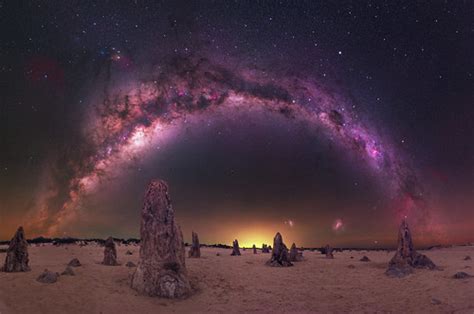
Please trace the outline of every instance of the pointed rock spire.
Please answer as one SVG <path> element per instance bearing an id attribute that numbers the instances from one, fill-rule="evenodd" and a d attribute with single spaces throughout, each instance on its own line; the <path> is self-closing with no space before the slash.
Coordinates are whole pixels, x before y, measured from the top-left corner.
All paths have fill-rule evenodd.
<path id="1" fill-rule="evenodd" d="M 231 256 L 240 256 L 241 254 L 239 248 L 239 244 L 237 239 L 236 238 L 233 242 L 233 252 L 232 250 Z"/>
<path id="2" fill-rule="evenodd" d="M 198 235 L 193 230 L 192 235 L 192 244 L 188 254 L 189 254 L 188 257 L 191 258 L 198 258 L 201 256 L 200 249 L 200 245 Z"/>
<path id="3" fill-rule="evenodd" d="M 7 250 L 5 262 L 2 270 L 5 272 L 25 272 L 30 270 L 29 264 L 28 244 L 25 238 L 24 231 L 23 227 L 20 226 L 11 240 L 9 246 Z"/>
<path id="4" fill-rule="evenodd" d="M 191 294 L 191 287 L 187 275 L 185 264 L 185 249 L 181 230 L 175 220 L 174 213 L 168 193 L 168 185 L 163 180 L 155 180 L 150 183 L 146 192 L 142 213 L 142 218 L 140 232 L 141 238 L 141 242 L 138 265 L 132 277 L 131 287 L 140 293 L 151 296 L 158 296 L 168 298 L 183 298 Z"/>
<path id="5" fill-rule="evenodd" d="M 283 241 L 281 234 L 279 232 L 275 235 L 274 240 L 272 254 L 271 259 L 266 262 L 266 265 L 274 267 L 286 267 L 293 266 L 289 259 L 288 249 L 287 248 Z"/>
<path id="6" fill-rule="evenodd" d="M 115 243 L 112 237 L 110 237 L 105 241 L 104 256 L 102 264 L 109 266 L 116 266 L 118 265 L 117 260 L 117 253 L 115 245 Z"/>
<path id="7" fill-rule="evenodd" d="M 331 259 L 335 258 L 334 257 L 333 252 L 333 248 L 331 246 L 327 245 L 326 244 L 325 250 L 326 258 Z"/>
<path id="8" fill-rule="evenodd" d="M 414 248 L 410 230 L 406 219 L 403 219 L 399 229 L 398 238 L 398 244 L 396 253 L 389 263 L 389 266 L 386 272 L 387 275 L 391 277 L 403 277 L 413 272 L 413 268 L 420 268 L 435 269 L 436 265 L 426 256 L 417 252 Z"/>

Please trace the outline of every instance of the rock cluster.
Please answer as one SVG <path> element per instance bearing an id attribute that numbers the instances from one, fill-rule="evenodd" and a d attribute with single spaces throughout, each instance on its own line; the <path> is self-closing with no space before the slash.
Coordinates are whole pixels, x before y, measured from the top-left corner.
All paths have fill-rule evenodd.
<path id="1" fill-rule="evenodd" d="M 398 236 L 398 245 L 396 253 L 389 263 L 389 266 L 386 272 L 386 275 L 392 277 L 403 277 L 412 273 L 414 268 L 436 269 L 436 265 L 425 255 L 418 253 L 414 248 L 410 230 L 406 221 L 404 218 L 400 226 Z"/>
<path id="2" fill-rule="evenodd" d="M 269 248 L 266 244 L 262 244 L 262 253 L 270 253 L 270 249 Z"/>
<path id="3" fill-rule="evenodd" d="M 192 242 L 188 257 L 191 258 L 198 258 L 201 256 L 200 249 L 200 245 L 198 235 L 193 230 L 192 235 Z"/>
<path id="4" fill-rule="evenodd" d="M 283 241 L 282 237 L 280 233 L 277 233 L 274 238 L 273 248 L 272 253 L 271 259 L 266 262 L 266 265 L 274 267 L 286 267 L 293 266 L 293 265 L 290 261 L 287 247 L 286 246 L 283 242 Z"/>
<path id="5" fill-rule="evenodd" d="M 106 240 L 105 244 L 104 253 L 104 258 L 102 264 L 110 266 L 114 266 L 118 265 L 117 260 L 117 253 L 114 241 L 112 237 L 110 237 Z"/>
<path id="6" fill-rule="evenodd" d="M 241 254 L 239 248 L 239 244 L 237 239 L 236 238 L 233 242 L 233 249 L 231 255 L 232 256 L 240 256 Z"/>
<path id="7" fill-rule="evenodd" d="M 175 221 L 174 212 L 168 192 L 169 191 L 167 183 L 158 179 L 150 183 L 146 191 L 144 203 L 142 210 L 142 216 L 140 232 L 141 238 L 141 244 L 139 256 L 139 263 L 132 277 L 131 287 L 140 293 L 151 296 L 156 296 L 168 298 L 182 298 L 191 295 L 191 287 L 187 275 L 185 264 L 185 249 L 181 229 Z"/>
<path id="8" fill-rule="evenodd" d="M 290 249 L 289 258 L 290 261 L 293 262 L 298 262 L 303 260 L 303 257 L 302 252 L 299 252 L 295 244 L 296 243 L 293 243 Z"/>
<path id="9" fill-rule="evenodd" d="M 25 238 L 23 227 L 20 226 L 11 240 L 8 248 L 6 252 L 6 256 L 4 265 L 2 269 L 5 272 L 25 272 L 30 270 L 29 264 L 28 244 Z"/>

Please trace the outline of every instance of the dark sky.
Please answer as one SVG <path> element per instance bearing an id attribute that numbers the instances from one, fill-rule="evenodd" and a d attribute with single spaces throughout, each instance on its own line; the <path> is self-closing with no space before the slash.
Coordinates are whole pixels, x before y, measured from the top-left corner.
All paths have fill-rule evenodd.
<path id="1" fill-rule="evenodd" d="M 98 237 L 129 237 L 138 235 L 140 209 L 146 184 L 155 177 L 168 181 L 176 214 L 188 241 L 192 229 L 198 232 L 203 243 L 229 243 L 237 237 L 243 245 L 269 243 L 278 230 L 289 241 L 308 246 L 325 244 L 359 246 L 393 244 L 400 217 L 407 216 L 420 243 L 474 242 L 474 139 L 474 3 L 470 1 L 395 1 L 200 1 L 134 1 L 0 1 L 0 239 L 8 239 L 18 224 L 25 224 L 27 235 Z"/>

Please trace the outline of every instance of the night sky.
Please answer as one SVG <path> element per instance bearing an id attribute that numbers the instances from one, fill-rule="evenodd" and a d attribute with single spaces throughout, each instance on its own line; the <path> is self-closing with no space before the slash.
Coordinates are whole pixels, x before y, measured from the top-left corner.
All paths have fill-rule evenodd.
<path id="1" fill-rule="evenodd" d="M 140 213 L 145 187 L 151 179 L 160 178 L 168 181 L 174 208 L 187 242 L 195 230 L 203 243 L 231 243 L 235 237 L 243 245 L 270 243 L 278 230 L 287 242 L 308 246 L 386 246 L 395 243 L 397 227 L 402 217 L 407 217 L 418 244 L 456 243 L 474 241 L 474 2 L 470 1 L 167 1 L 0 1 L 0 239 L 8 239 L 19 224 L 25 227 L 27 236 L 138 237 Z"/>

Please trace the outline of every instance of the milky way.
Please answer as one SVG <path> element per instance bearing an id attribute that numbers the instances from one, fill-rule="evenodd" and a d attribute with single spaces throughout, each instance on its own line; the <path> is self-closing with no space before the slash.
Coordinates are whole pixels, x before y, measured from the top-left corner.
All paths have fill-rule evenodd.
<path id="1" fill-rule="evenodd" d="M 231 116 L 236 110 L 250 110 L 258 108 L 284 117 L 297 123 L 308 123 L 337 146 L 339 150 L 348 156 L 347 160 L 372 173 L 378 178 L 383 189 L 394 203 L 396 219 L 401 216 L 426 217 L 426 202 L 420 180 L 410 165 L 410 161 L 397 151 L 391 141 L 375 131 L 375 127 L 368 123 L 370 117 L 361 117 L 357 107 L 341 93 L 327 88 L 311 77 L 297 75 L 273 69 L 259 70 L 230 61 L 220 62 L 211 57 L 175 57 L 150 66 L 149 73 L 140 78 L 122 79 L 108 83 L 103 90 L 95 91 L 84 126 L 84 138 L 79 155 L 66 157 L 47 169 L 45 188 L 39 195 L 33 211 L 30 229 L 47 231 L 48 235 L 58 234 L 76 219 L 83 197 L 93 193 L 109 175 L 119 173 L 130 160 L 143 158 L 147 154 L 160 153 L 153 149 L 157 142 L 169 138 L 188 118 L 212 116 L 215 111 Z M 56 172 L 67 173 L 67 178 L 57 179 Z"/>

